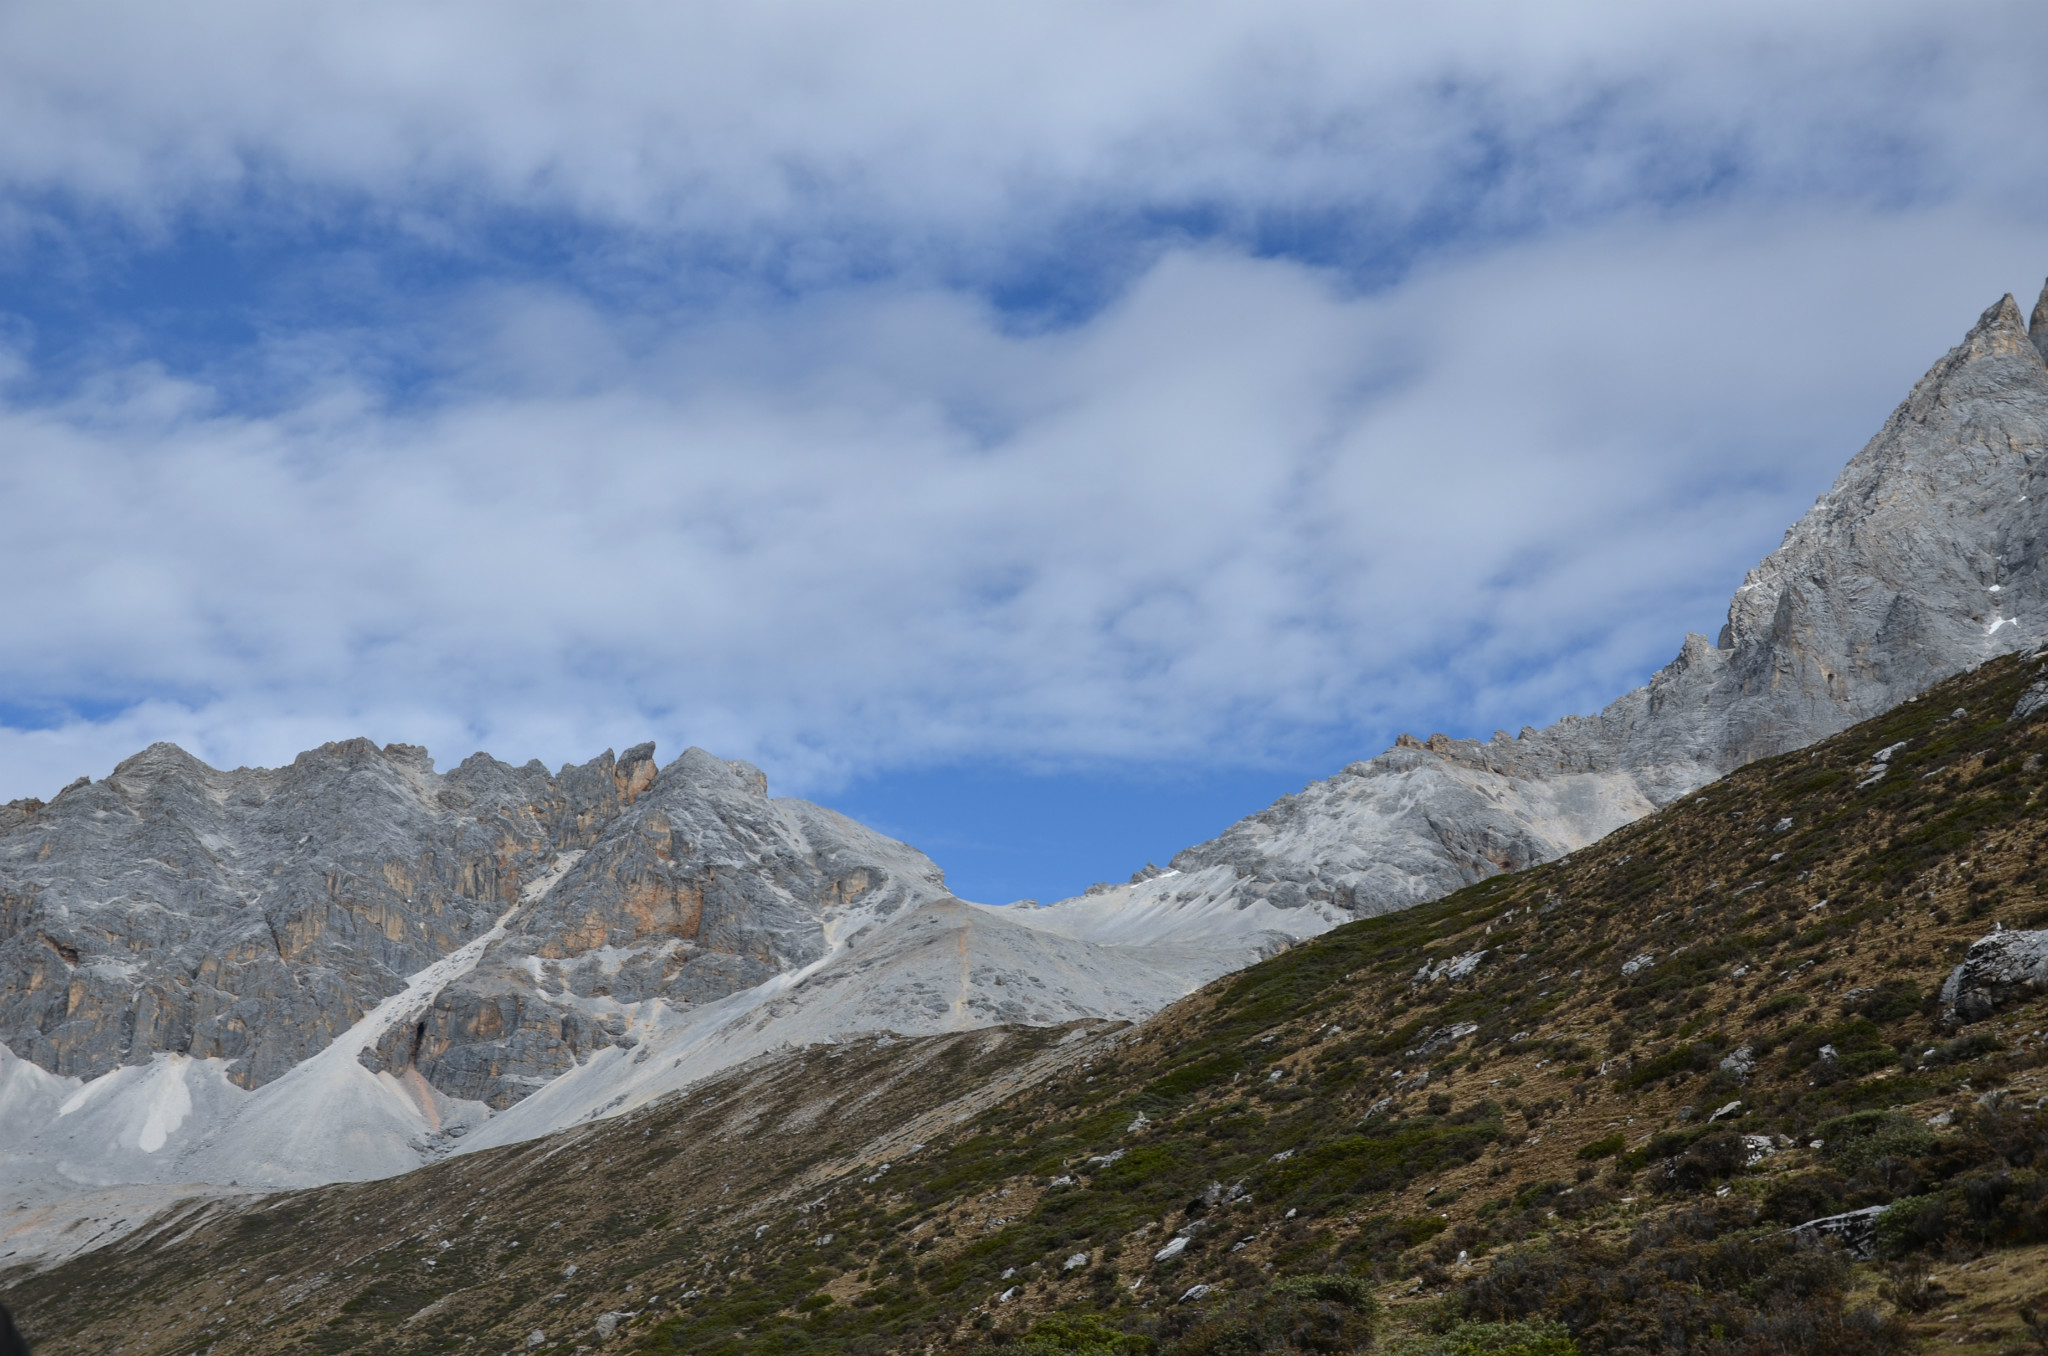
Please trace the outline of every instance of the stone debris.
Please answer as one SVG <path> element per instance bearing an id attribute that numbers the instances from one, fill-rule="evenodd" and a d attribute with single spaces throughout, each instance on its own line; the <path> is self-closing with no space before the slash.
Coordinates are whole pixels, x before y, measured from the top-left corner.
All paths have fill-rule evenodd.
<path id="1" fill-rule="evenodd" d="M 1477 970 L 1489 953 L 1485 948 L 1466 953 L 1432 963 L 1426 963 L 1418 969 L 1411 983 L 1416 987 L 1444 980 L 1455 982 L 1467 978 Z"/>
<path id="2" fill-rule="evenodd" d="M 1155 1263 L 1164 1262 L 1177 1257 L 1186 1250 L 1189 1242 L 1188 1238 L 1184 1236 L 1176 1236 L 1164 1246 L 1155 1252 L 1153 1259 Z"/>
<path id="3" fill-rule="evenodd" d="M 1805 1241 L 1818 1242 L 1824 1239 L 1837 1239 L 1855 1256 L 1866 1259 L 1871 1256 L 1876 1237 L 1878 1219 L 1887 1207 L 1879 1205 L 1811 1220 L 1790 1229 L 1788 1233 Z"/>
<path id="4" fill-rule="evenodd" d="M 1432 1029 L 1424 1033 L 1423 1039 L 1415 1046 L 1404 1052 L 1404 1058 L 1425 1058 L 1453 1046 L 1480 1030 L 1478 1023 L 1456 1023 L 1448 1026 Z"/>
<path id="5" fill-rule="evenodd" d="M 1091 1255 L 1085 1251 L 1073 1253 L 1066 1258 L 1062 1266 L 1062 1272 L 1071 1271 L 1088 1265 Z"/>
<path id="6" fill-rule="evenodd" d="M 1790 1140 L 1763 1134 L 1742 1135 L 1746 1167 L 1755 1167 L 1782 1149 L 1790 1146 Z"/>
<path id="7" fill-rule="evenodd" d="M 1644 952 L 1639 954 L 1624 962 L 1620 968 L 1620 974 L 1625 978 L 1632 977 L 1636 974 L 1654 965 L 1656 957 L 1653 953 Z"/>

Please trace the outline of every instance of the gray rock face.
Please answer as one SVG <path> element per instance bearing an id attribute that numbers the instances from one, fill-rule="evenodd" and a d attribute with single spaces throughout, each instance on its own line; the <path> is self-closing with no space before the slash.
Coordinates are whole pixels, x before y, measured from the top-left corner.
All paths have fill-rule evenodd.
<path id="1" fill-rule="evenodd" d="M 537 762 L 516 769 L 481 754 L 440 775 L 423 749 L 351 740 L 304 753 L 287 768 L 217 771 L 168 744 L 145 749 L 100 783 L 72 785 L 47 804 L 14 801 L 0 816 L 0 1039 L 17 1055 L 61 1075 L 92 1077 L 163 1051 L 229 1061 L 229 1077 L 248 1089 L 267 1083 L 327 1044 L 416 972 L 506 919 L 507 930 L 460 986 L 377 1053 L 390 1067 L 414 1062 L 444 1091 L 501 1105 L 620 1034 L 605 1012 L 552 1000 L 565 994 L 698 1000 L 727 994 L 820 951 L 821 910 L 855 901 L 883 910 L 944 894 L 942 873 L 920 854 L 815 806 L 767 799 L 759 770 L 693 750 L 658 773 L 650 744 L 551 774 Z"/>
<path id="2" fill-rule="evenodd" d="M 1961 1025 L 1986 1020 L 2000 1008 L 2033 996 L 2048 986 L 2048 931 L 2000 930 L 1979 939 L 1971 945 L 1962 963 L 1955 967 L 1942 987 L 1939 1000 L 1944 1017 Z"/>
<path id="3" fill-rule="evenodd" d="M 2030 719 L 2044 709 L 2048 709 L 2048 678 L 2033 683 L 2022 693 L 2008 719 L 2014 723 Z"/>
<path id="4" fill-rule="evenodd" d="M 1395 748 L 1309 787 L 1173 858 L 1175 874 L 1095 891 L 1141 904 L 1211 910 L 1256 899 L 1283 909 L 1314 905 L 1363 916 L 1411 906 L 1484 878 L 1573 851 L 1748 761 L 1803 746 L 1886 710 L 1947 676 L 2048 636 L 2048 498 L 2048 288 L 2028 332 L 2010 295 L 1985 312 L 1960 344 L 1939 360 L 1822 497 L 1736 591 L 1718 640 L 1689 635 L 1672 663 L 1598 714 L 1483 741 L 1402 736 Z"/>
<path id="5" fill-rule="evenodd" d="M 828 948 L 827 929 L 857 914 L 862 921 L 889 918 L 907 907 L 947 898 L 942 872 L 922 854 L 826 809 L 798 800 L 770 800 L 759 770 L 692 749 L 666 768 L 552 887 L 516 916 L 470 972 L 440 990 L 430 1007 L 361 1056 L 372 1069 L 397 1071 L 411 1065 L 443 1092 L 503 1109 L 607 1045 L 630 1045 L 625 1008 L 656 997 L 682 1008 L 715 1000 L 818 960 Z"/>

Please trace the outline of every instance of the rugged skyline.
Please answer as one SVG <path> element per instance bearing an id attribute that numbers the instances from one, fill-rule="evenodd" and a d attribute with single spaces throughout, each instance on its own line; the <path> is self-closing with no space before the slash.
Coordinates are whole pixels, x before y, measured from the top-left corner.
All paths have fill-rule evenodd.
<path id="1" fill-rule="evenodd" d="M 343 733 L 554 768 L 644 741 L 711 748 L 934 854 L 976 898 L 1055 897 L 1222 831 L 1239 813 L 1415 730 L 1478 736 L 1591 711 L 1669 662 L 1673 635 L 1716 631 L 1727 595 L 1926 365 L 1926 335 L 1946 335 L 2039 264 L 2043 31 L 2031 7 L 1829 4 L 1632 12 L 1606 4 L 1361 11 L 1300 0 L 1248 9 L 1067 5 L 976 17 L 942 6 L 617 8 L 587 22 L 453 1 L 359 8 L 346 36 L 315 15 L 117 4 L 103 23 L 47 6 L 0 17 L 0 304 L 0 529 L 27 572 L 0 645 L 0 798 L 42 796 L 165 739 L 220 767 L 278 765 Z"/>
<path id="2" fill-rule="evenodd" d="M 771 797 L 761 770 L 693 747 L 663 767 L 647 743 L 554 773 L 476 755 L 442 775 L 424 749 L 358 739 L 321 746 L 282 769 L 218 771 L 161 744 L 49 802 L 15 801 L 0 810 L 0 1108 L 16 1196 L 68 1198 L 91 1186 L 204 1182 L 285 1185 L 394 1174 L 451 1151 L 514 1141 L 643 1105 L 747 1059 L 850 1036 L 1145 1017 L 1217 976 L 1345 922 L 1409 907 L 1578 849 L 1749 762 L 1802 747 L 1907 701 L 1939 680 L 2048 637 L 2048 496 L 2048 286 L 2032 330 L 2009 295 L 1985 311 L 1735 593 L 1719 637 L 1688 636 L 1674 662 L 1599 713 L 1483 742 L 1403 736 L 1394 748 L 1245 818 L 1224 836 L 1054 906 L 994 908 L 957 899 L 929 856 L 805 800 Z"/>

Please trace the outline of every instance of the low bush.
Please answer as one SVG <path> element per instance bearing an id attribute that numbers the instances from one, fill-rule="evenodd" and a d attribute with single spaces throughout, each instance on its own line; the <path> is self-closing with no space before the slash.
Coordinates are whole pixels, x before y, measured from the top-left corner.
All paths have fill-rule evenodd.
<path id="1" fill-rule="evenodd" d="M 1310 1275 L 1283 1279 L 1259 1291 L 1229 1295 L 1220 1303 L 1186 1308 L 1167 1317 L 1164 1347 L 1168 1356 L 1258 1356 L 1262 1353 L 1297 1353 L 1301 1356 L 1348 1356 L 1371 1347 L 1378 1307 L 1369 1285 L 1359 1278 L 1342 1275 Z"/>

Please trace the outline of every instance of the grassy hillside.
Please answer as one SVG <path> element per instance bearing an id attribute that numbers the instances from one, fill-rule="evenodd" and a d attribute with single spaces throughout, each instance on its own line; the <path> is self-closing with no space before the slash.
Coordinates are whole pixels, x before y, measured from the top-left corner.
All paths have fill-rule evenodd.
<path id="1" fill-rule="evenodd" d="M 991 1034 L 806 1053 L 648 1112 L 391 1180 L 277 1197 L 14 1281 L 4 1294 L 51 1351 L 609 1351 L 716 1355 L 1008 1350 L 1016 1356 L 1231 1356 L 1263 1350 L 1548 1353 L 2043 1350 L 2027 1315 L 2048 1308 L 2048 1124 L 2041 1115 L 2043 998 L 1958 1030 L 1940 1025 L 1933 994 L 1973 937 L 2003 927 L 2048 927 L 2047 722 L 2005 721 L 2038 664 L 2012 657 L 1815 748 L 1752 766 L 1570 858 L 1338 931 L 1218 983 L 1135 1030 Z M 1880 1205 L 1872 1259 L 1786 1233 L 1791 1224 Z M 934 1111 L 968 1084 L 986 1106 Z"/>

